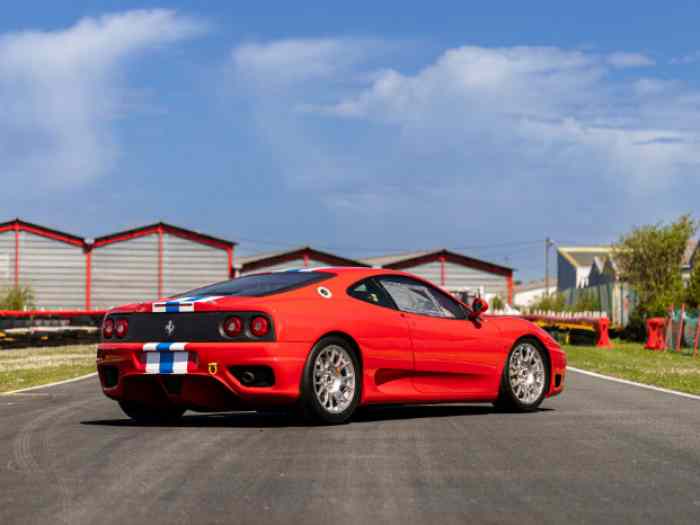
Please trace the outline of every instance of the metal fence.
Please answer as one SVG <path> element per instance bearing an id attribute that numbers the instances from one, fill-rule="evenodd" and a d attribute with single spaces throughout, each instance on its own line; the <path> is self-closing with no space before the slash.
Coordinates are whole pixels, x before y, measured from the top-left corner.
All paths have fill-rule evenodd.
<path id="1" fill-rule="evenodd" d="M 605 312 L 613 325 L 624 326 L 628 324 L 630 314 L 637 302 L 637 297 L 635 292 L 625 283 L 609 283 L 596 286 L 581 288 L 572 288 L 564 290 L 560 292 L 565 299 L 567 306 L 575 306 L 584 295 L 592 296 L 598 300 L 600 305 L 600 310 Z"/>

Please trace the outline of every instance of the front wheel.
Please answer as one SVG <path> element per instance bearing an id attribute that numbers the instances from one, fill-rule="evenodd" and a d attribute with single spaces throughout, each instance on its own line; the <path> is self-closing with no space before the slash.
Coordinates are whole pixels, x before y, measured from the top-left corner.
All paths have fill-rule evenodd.
<path id="1" fill-rule="evenodd" d="M 119 405 L 125 414 L 136 422 L 144 424 L 155 424 L 172 423 L 178 421 L 184 413 L 186 409 L 174 406 L 168 407 L 157 407 L 148 405 L 134 401 L 119 401 Z"/>
<path id="2" fill-rule="evenodd" d="M 304 417 L 308 420 L 328 424 L 338 424 L 346 422 L 353 414 L 359 402 L 362 384 L 361 379 L 361 372 L 359 360 L 354 350 L 344 339 L 336 337 L 327 337 L 318 342 L 311 350 L 304 369 L 301 392 L 301 406 Z"/>
<path id="3" fill-rule="evenodd" d="M 493 404 L 502 409 L 523 412 L 536 410 L 543 400 L 549 387 L 549 367 L 543 350 L 539 344 L 533 341 L 527 340 L 516 343 L 509 354 L 504 368 L 498 400 Z"/>

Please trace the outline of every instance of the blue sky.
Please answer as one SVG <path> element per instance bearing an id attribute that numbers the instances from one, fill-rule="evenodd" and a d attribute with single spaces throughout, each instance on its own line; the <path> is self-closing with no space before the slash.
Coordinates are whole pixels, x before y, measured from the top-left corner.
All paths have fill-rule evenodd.
<path id="1" fill-rule="evenodd" d="M 699 3 L 590 2 L 573 5 L 561 2 L 354 2 L 343 6 L 324 2 L 27 2 L 7 4 L 0 22 L 0 208 L 5 219 L 17 216 L 89 237 L 161 220 L 239 241 L 241 252 L 267 251 L 306 243 L 354 257 L 443 246 L 516 267 L 524 280 L 543 273 L 543 240 L 546 235 L 563 244 L 608 243 L 634 225 L 670 219 L 695 210 L 700 192 Z"/>

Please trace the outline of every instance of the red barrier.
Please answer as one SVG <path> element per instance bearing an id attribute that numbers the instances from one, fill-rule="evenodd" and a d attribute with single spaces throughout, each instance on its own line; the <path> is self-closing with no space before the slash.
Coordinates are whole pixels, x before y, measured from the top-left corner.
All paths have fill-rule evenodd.
<path id="1" fill-rule="evenodd" d="M 655 318 L 651 318 L 646 321 L 647 340 L 644 348 L 656 351 L 662 351 L 666 350 L 666 335 L 665 337 L 667 318 L 657 317 Z"/>
<path id="2" fill-rule="evenodd" d="M 25 318 L 45 318 L 49 317 L 68 318 L 86 316 L 104 316 L 107 310 L 40 310 L 24 311 L 0 310 L 0 317 Z"/>
<path id="3" fill-rule="evenodd" d="M 596 346 L 603 348 L 612 348 L 612 344 L 609 337 L 609 330 L 610 322 L 607 317 L 596 317 L 584 316 L 578 317 L 577 314 L 568 314 L 547 313 L 543 314 L 525 315 L 524 318 L 543 326 L 560 327 L 567 329 L 576 328 L 576 325 L 591 327 L 595 330 L 597 339 Z"/>
<path id="4" fill-rule="evenodd" d="M 610 321 L 606 318 L 602 318 L 597 320 L 595 327 L 597 332 L 598 338 L 596 345 L 598 347 L 611 348 L 612 346 L 611 342 L 609 338 L 609 329 Z"/>

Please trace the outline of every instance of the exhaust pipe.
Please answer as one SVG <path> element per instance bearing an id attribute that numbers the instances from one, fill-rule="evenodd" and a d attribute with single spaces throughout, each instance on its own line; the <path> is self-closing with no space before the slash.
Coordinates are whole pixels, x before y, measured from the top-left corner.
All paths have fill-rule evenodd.
<path id="1" fill-rule="evenodd" d="M 245 385 L 250 385 L 254 383 L 256 378 L 255 374 L 251 371 L 249 370 L 245 370 L 241 376 L 241 382 Z"/>

